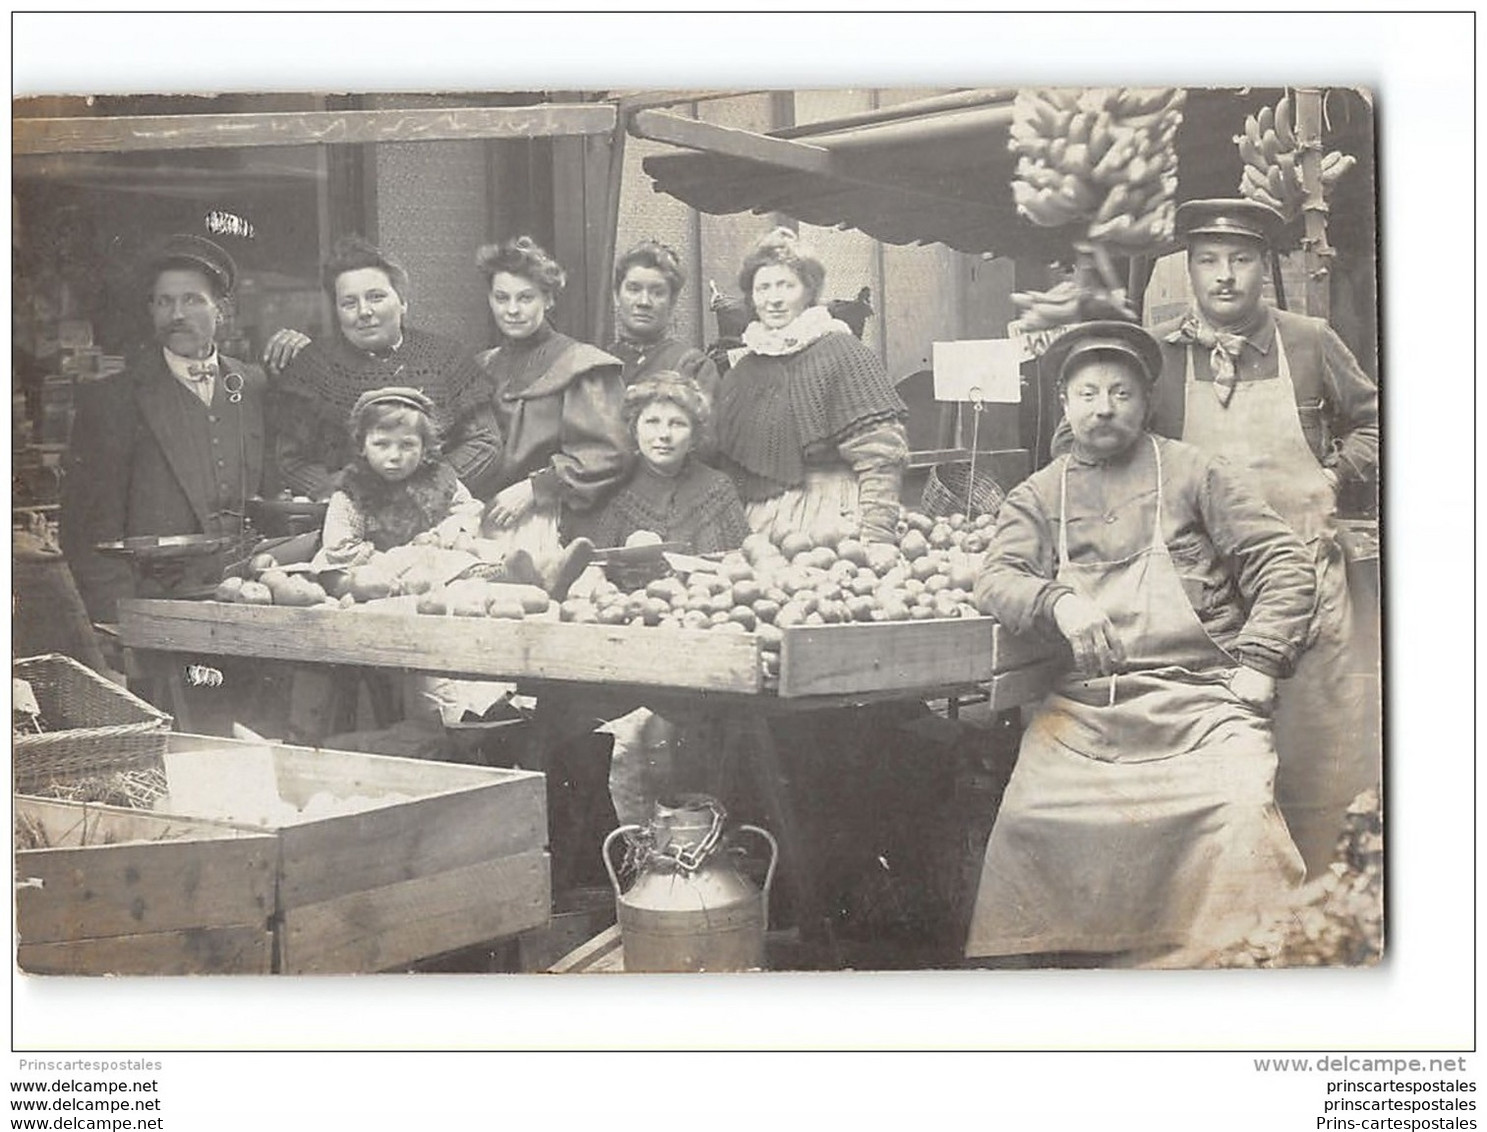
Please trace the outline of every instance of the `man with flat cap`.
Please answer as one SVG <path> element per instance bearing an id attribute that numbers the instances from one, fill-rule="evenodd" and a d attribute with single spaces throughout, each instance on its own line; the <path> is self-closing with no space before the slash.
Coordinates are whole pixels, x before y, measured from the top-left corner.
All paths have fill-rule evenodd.
<path id="1" fill-rule="evenodd" d="M 138 595 L 128 563 L 96 554 L 95 545 L 137 536 L 241 535 L 246 499 L 261 493 L 265 462 L 264 375 L 257 367 L 219 353 L 216 345 L 237 280 L 237 267 L 224 249 L 204 237 L 186 234 L 168 237 L 144 265 L 143 282 L 155 345 L 132 358 L 124 373 L 77 387 L 74 421 L 63 480 L 60 540 L 90 615 L 95 621 L 114 621 L 119 598 Z M 206 585 L 220 577 L 221 558 L 206 558 L 187 565 L 190 577 Z"/>
<path id="2" fill-rule="evenodd" d="M 1095 322 L 1073 328 L 1048 352 L 1071 433 L 1071 449 L 1012 490 L 1004 501 L 976 590 L 977 605 L 1016 633 L 1042 634 L 1071 646 L 1075 664 L 1037 707 L 1026 728 L 1015 768 L 990 835 L 967 948 L 968 957 L 1058 952 L 1123 953 L 1133 961 L 1186 964 L 1257 924 L 1258 911 L 1299 883 L 1303 866 L 1273 799 L 1276 755 L 1269 717 L 1277 681 L 1289 675 L 1304 647 L 1314 598 L 1314 573 L 1305 546 L 1283 519 L 1222 462 L 1194 446 L 1153 435 L 1147 427 L 1162 357 L 1158 342 L 1133 323 Z"/>
<path id="3" fill-rule="evenodd" d="M 1334 519 L 1339 485 L 1374 479 L 1378 461 L 1378 390 L 1326 321 L 1275 309 L 1261 298 L 1274 246 L 1284 227 L 1283 217 L 1272 208 L 1243 198 L 1187 201 L 1176 210 L 1177 233 L 1185 245 L 1193 305 L 1184 315 L 1151 328 L 1162 349 L 1162 379 L 1155 390 L 1152 430 L 1222 456 L 1243 471 L 1310 547 L 1318 574 L 1318 601 L 1308 650 L 1278 702 L 1275 723 L 1281 766 L 1276 793 L 1311 876 L 1320 875 L 1332 861 L 1349 802 L 1362 790 L 1379 783 L 1378 704 L 1367 702 L 1366 683 L 1348 674 L 1364 666 L 1353 654 L 1353 617 Z"/>

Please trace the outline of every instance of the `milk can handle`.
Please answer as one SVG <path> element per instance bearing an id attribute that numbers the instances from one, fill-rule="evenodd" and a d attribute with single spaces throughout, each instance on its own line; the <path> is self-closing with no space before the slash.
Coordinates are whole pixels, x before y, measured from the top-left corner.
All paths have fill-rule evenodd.
<path id="1" fill-rule="evenodd" d="M 766 928 L 768 923 L 769 894 L 778 861 L 778 845 L 776 840 L 767 830 L 751 825 L 743 824 L 738 827 L 741 832 L 752 832 L 761 835 L 769 844 L 771 851 L 771 856 L 763 886 L 762 893 Z"/>
<path id="2" fill-rule="evenodd" d="M 606 869 L 617 898 L 621 895 L 620 885 L 611 858 L 609 850 L 612 842 L 621 835 L 633 832 L 639 832 L 644 828 L 636 823 L 617 828 L 608 834 L 602 846 L 601 852 Z"/>

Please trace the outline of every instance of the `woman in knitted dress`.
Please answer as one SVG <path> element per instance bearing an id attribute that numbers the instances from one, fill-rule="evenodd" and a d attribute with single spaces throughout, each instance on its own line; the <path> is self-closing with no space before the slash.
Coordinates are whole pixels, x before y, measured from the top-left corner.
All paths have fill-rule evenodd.
<path id="1" fill-rule="evenodd" d="M 849 529 L 867 541 L 896 542 L 900 488 L 908 454 L 905 406 L 876 355 L 818 303 L 826 274 L 821 260 L 788 229 L 778 228 L 764 236 L 746 257 L 738 280 L 756 315 L 743 334 L 746 351 L 722 380 L 718 396 L 717 433 L 723 467 L 734 477 L 753 528 L 777 540 L 792 531 L 838 536 Z"/>
<path id="2" fill-rule="evenodd" d="M 601 546 L 620 546 L 636 531 L 649 530 L 668 540 L 688 543 L 693 553 L 704 554 L 737 548 L 750 531 L 743 507 L 730 476 L 698 461 L 693 452 L 706 444 L 711 414 L 710 404 L 696 380 L 674 371 L 660 371 L 629 386 L 624 399 L 624 416 L 629 436 L 640 457 L 627 484 L 611 499 L 593 523 L 592 541 Z"/>
<path id="3" fill-rule="evenodd" d="M 408 273 L 365 240 L 354 236 L 338 241 L 323 271 L 323 283 L 336 312 L 338 333 L 329 340 L 312 341 L 297 332 L 281 332 L 271 345 L 285 362 L 282 374 L 271 386 L 269 403 L 276 439 L 276 460 L 284 486 L 315 499 L 329 499 L 338 472 L 357 457 L 345 424 L 360 396 L 370 390 L 391 386 L 416 387 L 432 400 L 446 460 L 460 480 L 476 495 L 483 498 L 499 461 L 501 439 L 482 375 L 472 353 L 456 341 L 406 326 Z"/>
<path id="4" fill-rule="evenodd" d="M 490 500 L 482 533 L 528 551 L 539 564 L 556 562 L 561 533 L 569 537 L 620 484 L 631 464 L 622 416 L 624 389 L 622 362 L 607 353 L 557 332 L 546 319 L 566 281 L 562 267 L 528 236 L 478 249 L 477 262 L 488 283 L 488 301 L 504 342 L 480 355 L 504 448 L 483 498 Z"/>

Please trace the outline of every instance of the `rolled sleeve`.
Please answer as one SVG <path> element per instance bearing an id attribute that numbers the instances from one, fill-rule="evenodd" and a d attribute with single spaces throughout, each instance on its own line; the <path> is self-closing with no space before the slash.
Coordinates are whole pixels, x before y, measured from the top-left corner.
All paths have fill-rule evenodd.
<path id="1" fill-rule="evenodd" d="M 998 521 L 973 592 L 977 607 L 1017 634 L 1058 635 L 1051 609 L 1058 598 L 1073 591 L 1071 587 L 1055 580 L 1056 558 L 1053 527 L 1036 494 L 1025 482 L 1008 494 L 999 511 Z"/>
<path id="2" fill-rule="evenodd" d="M 838 453 L 856 475 L 858 489 L 858 505 L 862 533 L 869 541 L 896 542 L 896 529 L 901 510 L 900 497 L 903 475 L 909 452 L 906 431 L 902 423 L 891 421 L 866 429 L 838 444 Z"/>

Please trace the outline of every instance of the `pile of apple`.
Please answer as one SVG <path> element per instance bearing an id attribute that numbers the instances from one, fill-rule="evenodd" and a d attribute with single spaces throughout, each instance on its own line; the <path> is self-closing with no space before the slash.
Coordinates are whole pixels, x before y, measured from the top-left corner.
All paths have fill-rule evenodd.
<path id="1" fill-rule="evenodd" d="M 761 533 L 748 536 L 739 550 L 723 556 L 713 572 L 697 570 L 684 577 L 667 576 L 630 592 L 603 581 L 585 595 L 562 602 L 559 619 L 569 622 L 648 626 L 755 634 L 761 645 L 766 676 L 778 676 L 782 630 L 794 626 L 979 617 L 971 596 L 994 517 L 970 520 L 960 514 L 939 520 L 910 511 L 901 523 L 898 545 L 862 542 L 854 533 L 788 533 L 777 544 Z"/>

